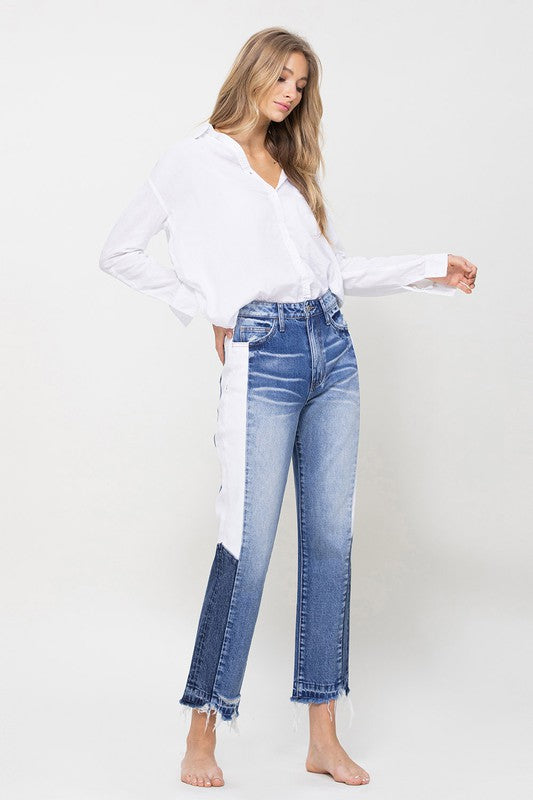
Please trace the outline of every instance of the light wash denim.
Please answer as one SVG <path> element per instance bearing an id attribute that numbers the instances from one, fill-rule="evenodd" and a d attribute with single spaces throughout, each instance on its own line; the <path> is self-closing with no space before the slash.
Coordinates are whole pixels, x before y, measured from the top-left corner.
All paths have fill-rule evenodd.
<path id="1" fill-rule="evenodd" d="M 240 308 L 233 337 L 225 340 L 225 359 L 220 378 L 220 395 L 214 440 L 220 460 L 221 484 L 215 505 L 220 529 L 199 621 L 189 674 L 180 704 L 203 711 L 216 710 L 220 721 L 233 722 L 239 715 L 240 693 L 277 529 L 291 458 L 294 472 L 298 523 L 298 571 L 293 684 L 290 700 L 299 703 L 323 703 L 349 694 L 349 654 L 351 561 L 360 413 L 358 366 L 350 333 L 334 294 L 329 289 L 318 299 L 292 303 L 253 301 Z"/>

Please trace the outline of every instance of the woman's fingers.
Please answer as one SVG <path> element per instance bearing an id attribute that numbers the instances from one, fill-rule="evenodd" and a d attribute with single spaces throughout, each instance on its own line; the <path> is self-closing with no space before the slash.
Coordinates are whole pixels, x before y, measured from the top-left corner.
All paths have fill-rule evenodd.
<path id="1" fill-rule="evenodd" d="M 477 267 L 471 262 L 465 259 L 466 261 L 467 266 L 469 270 L 469 277 L 475 281 L 475 280 L 477 273 Z"/>
<path id="2" fill-rule="evenodd" d="M 477 266 L 462 256 L 456 256 L 449 254 L 449 266 L 452 266 L 457 277 L 457 288 L 470 295 L 475 287 L 475 282 L 477 274 Z"/>
<path id="3" fill-rule="evenodd" d="M 464 278 L 459 279 L 468 285 L 470 291 L 467 293 L 471 293 L 475 287 L 475 282 L 477 274 L 477 267 L 473 263 L 466 259 L 465 260 L 465 273 Z"/>
<path id="4" fill-rule="evenodd" d="M 471 293 L 475 287 L 475 276 L 477 272 L 477 268 L 474 267 L 474 269 L 467 268 L 463 276 L 459 277 L 458 283 L 458 287 L 462 289 L 466 293 Z"/>
<path id="5" fill-rule="evenodd" d="M 220 360 L 224 364 L 224 342 L 225 330 L 219 326 L 213 325 L 213 328 L 215 336 L 215 349 Z"/>
<path id="6" fill-rule="evenodd" d="M 219 357 L 219 358 L 223 365 L 225 362 L 225 350 L 224 346 L 225 342 L 225 337 L 231 338 L 233 334 L 233 329 L 230 328 L 226 329 L 219 326 L 212 325 L 215 333 L 215 349 Z"/>

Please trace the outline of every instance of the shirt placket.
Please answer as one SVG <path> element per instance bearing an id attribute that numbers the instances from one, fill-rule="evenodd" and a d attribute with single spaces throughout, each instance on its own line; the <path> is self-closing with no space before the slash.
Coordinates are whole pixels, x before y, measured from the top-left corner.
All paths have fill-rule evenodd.
<path id="1" fill-rule="evenodd" d="M 273 205 L 281 235 L 295 270 L 300 279 L 298 296 L 305 300 L 312 298 L 311 286 L 314 277 L 301 258 L 286 226 L 281 202 L 277 188 L 272 187 L 251 168 L 243 148 L 229 136 L 219 136 L 222 140 L 227 142 L 233 149 L 243 170 L 254 180 L 260 181 L 261 187 L 266 193 Z"/>
<path id="2" fill-rule="evenodd" d="M 311 285 L 312 277 L 301 258 L 287 228 L 284 217 L 280 198 L 277 190 L 272 187 L 272 193 L 269 194 L 273 204 L 279 227 L 283 240 L 288 251 L 295 269 L 300 278 L 300 290 L 298 294 L 304 300 L 311 298 Z"/>

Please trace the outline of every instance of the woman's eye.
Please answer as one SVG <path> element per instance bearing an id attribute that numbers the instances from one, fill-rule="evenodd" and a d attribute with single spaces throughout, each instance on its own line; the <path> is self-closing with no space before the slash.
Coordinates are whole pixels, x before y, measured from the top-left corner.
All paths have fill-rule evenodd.
<path id="1" fill-rule="evenodd" d="M 304 91 L 302 90 L 306 87 L 296 87 L 298 92 L 301 94 Z M 282 77 L 280 77 L 279 76 L 278 81 L 284 81 L 286 80 Z"/>

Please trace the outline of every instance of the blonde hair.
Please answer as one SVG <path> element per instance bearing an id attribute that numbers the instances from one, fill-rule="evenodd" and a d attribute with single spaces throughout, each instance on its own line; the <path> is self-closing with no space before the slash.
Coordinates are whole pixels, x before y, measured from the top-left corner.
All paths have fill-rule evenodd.
<path id="1" fill-rule="evenodd" d="M 319 90 L 321 75 L 321 62 L 309 43 L 303 38 L 280 27 L 269 27 L 252 35 L 241 48 L 220 90 L 213 110 L 208 120 L 214 127 L 237 133 L 246 134 L 253 130 L 259 118 L 259 105 L 264 97 L 272 90 L 282 73 L 288 54 L 299 51 L 306 58 L 308 65 L 308 80 L 299 103 L 282 122 L 271 122 L 267 130 L 265 145 L 272 157 L 281 165 L 290 181 L 297 187 L 311 208 L 321 232 L 325 237 L 327 219 L 324 198 L 318 180 L 319 169 L 324 173 L 324 163 L 321 148 L 323 136 L 321 126 L 323 108 Z"/>

